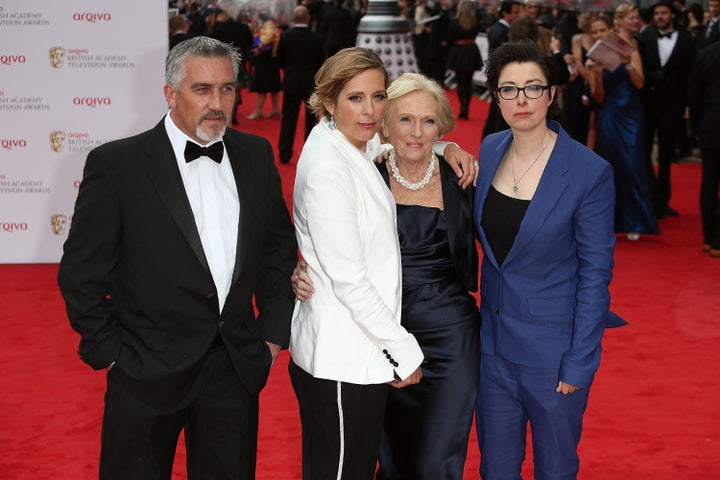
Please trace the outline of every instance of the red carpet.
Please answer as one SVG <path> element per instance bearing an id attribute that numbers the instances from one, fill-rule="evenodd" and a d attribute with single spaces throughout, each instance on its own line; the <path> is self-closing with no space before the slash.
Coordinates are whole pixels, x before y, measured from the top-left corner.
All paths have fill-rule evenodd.
<path id="1" fill-rule="evenodd" d="M 718 371 L 720 364 L 720 259 L 711 259 L 702 252 L 698 206 L 699 164 L 681 164 L 673 167 L 674 206 L 681 216 L 661 221 L 662 235 L 631 242 L 619 237 L 616 255 L 615 279 L 612 285 L 613 308 L 632 323 L 626 328 L 606 332 L 603 361 L 591 394 L 580 451 L 582 462 L 580 480 L 703 480 L 720 478 L 720 386 Z M 89 369 L 76 357 L 77 337 L 69 327 L 55 282 L 57 265 L 0 265 L 0 319 L 4 340 L 0 360 L 0 479 L 95 479 L 97 475 L 104 375 Z M 292 480 L 300 478 L 300 445 L 297 407 L 286 370 L 288 355 L 285 351 L 274 368 L 262 397 L 257 479 L 264 480 Z M 469 121 L 463 121 L 449 138 L 457 140 L 468 150 L 477 153 L 486 104 L 474 98 Z M 279 120 L 244 120 L 255 100 L 246 92 L 239 129 L 265 135 L 276 145 Z M 465 479 L 478 479 L 479 456 L 473 432 L 468 452 Z M 301 145 L 299 137 L 292 165 L 280 165 L 287 199 L 292 189 L 295 161 Z M 183 451 L 179 446 L 174 479 L 184 478 Z M 531 467 L 527 461 L 524 478 L 531 478 Z M 457 111 L 455 93 L 449 95 Z"/>

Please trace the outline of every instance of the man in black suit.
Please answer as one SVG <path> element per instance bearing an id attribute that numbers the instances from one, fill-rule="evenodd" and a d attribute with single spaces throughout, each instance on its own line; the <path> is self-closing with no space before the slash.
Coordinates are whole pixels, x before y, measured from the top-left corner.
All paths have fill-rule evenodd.
<path id="1" fill-rule="evenodd" d="M 323 37 L 309 28 L 310 15 L 308 9 L 301 5 L 295 8 L 293 14 L 294 27 L 282 33 L 278 44 L 277 55 L 280 66 L 284 73 L 282 86 L 283 94 L 281 125 L 278 144 L 280 162 L 285 164 L 290 162 L 293 152 L 293 146 L 301 102 L 305 104 L 305 121 L 304 138 L 306 139 L 317 122 L 315 115 L 307 108 L 307 103 L 314 90 L 314 77 L 324 60 Z"/>
<path id="2" fill-rule="evenodd" d="M 171 49 L 179 43 L 193 36 L 188 33 L 189 26 L 188 21 L 186 16 L 178 14 L 179 15 L 173 15 L 169 20 L 169 49 Z"/>
<path id="3" fill-rule="evenodd" d="M 702 175 L 700 193 L 700 204 L 703 234 L 703 250 L 709 252 L 712 258 L 720 258 L 720 203 L 717 198 L 720 188 L 720 122 L 720 88 L 720 41 L 700 50 L 695 59 L 690 79 L 689 98 L 690 122 L 691 130 L 697 139 L 701 149 L 702 163 Z"/>
<path id="4" fill-rule="evenodd" d="M 720 0 L 708 0 L 708 11 L 710 18 L 703 30 L 704 38 L 701 47 L 708 46 L 717 41 L 720 40 Z"/>
<path id="5" fill-rule="evenodd" d="M 102 145 L 89 152 L 58 277 L 71 325 L 80 335 L 79 356 L 93 368 L 108 370 L 100 463 L 100 479 L 170 479 L 177 439 L 184 428 L 189 478 L 254 479 L 258 421 L 258 397 L 281 346 L 288 344 L 293 298 L 289 276 L 297 259 L 294 232 L 281 192 L 280 179 L 273 162 L 271 146 L 265 139 L 228 129 L 240 56 L 232 46 L 202 35 L 178 44 L 168 55 L 164 93 L 171 111 L 156 127 L 141 134 Z"/>
<path id="6" fill-rule="evenodd" d="M 510 24 L 516 20 L 520 15 L 520 3 L 513 1 L 503 0 L 498 7 L 498 12 L 501 18 L 492 25 L 488 31 L 488 54 L 496 48 L 509 41 L 509 34 Z M 484 138 L 488 135 L 507 128 L 507 124 L 502 117 L 496 101 L 491 101 L 488 113 L 483 129 L 482 138 Z"/>
<path id="7" fill-rule="evenodd" d="M 645 77 L 643 92 L 643 98 L 646 115 L 645 145 L 646 149 L 646 168 L 650 185 L 654 187 L 654 198 L 656 217 L 661 218 L 668 216 L 677 216 L 677 212 L 668 205 L 671 195 L 671 163 L 679 137 L 685 130 L 684 120 L 690 70 L 695 52 L 695 45 L 692 36 L 685 30 L 675 30 L 674 25 L 676 13 L 672 0 L 661 0 L 652 7 L 654 27 L 646 29 L 638 38 Z M 657 134 L 658 153 L 657 158 L 658 169 L 656 177 L 653 167 L 651 157 L 655 134 Z"/>
<path id="8" fill-rule="evenodd" d="M 219 9 L 215 11 L 215 19 L 210 36 L 223 42 L 231 44 L 241 52 L 242 60 L 238 74 L 238 82 L 236 88 L 236 96 L 231 119 L 232 124 L 237 124 L 237 107 L 242 103 L 241 90 L 245 82 L 247 71 L 245 64 L 253 44 L 253 34 L 248 24 L 242 21 L 234 21 L 225 10 Z"/>
<path id="9" fill-rule="evenodd" d="M 448 33 L 451 20 L 455 15 L 455 9 L 452 0 L 440 0 L 436 6 L 431 12 L 431 16 L 435 16 L 439 17 L 427 24 L 430 28 L 427 45 L 426 58 L 426 64 L 423 71 L 427 72 L 427 75 L 443 86 L 447 69 L 446 66 L 449 49 L 447 42 Z"/>
<path id="10" fill-rule="evenodd" d="M 351 13 L 342 6 L 343 0 L 331 0 L 327 6 L 322 11 L 322 16 L 317 30 L 324 36 L 325 56 L 329 57 L 333 55 L 343 48 L 351 47 L 355 45 L 357 33 Z"/>
<path id="11" fill-rule="evenodd" d="M 492 52 L 495 48 L 508 41 L 508 34 L 510 25 L 520 14 L 520 3 L 515 1 L 503 0 L 498 7 L 498 12 L 500 16 L 499 20 L 492 25 L 488 31 L 488 53 Z"/>

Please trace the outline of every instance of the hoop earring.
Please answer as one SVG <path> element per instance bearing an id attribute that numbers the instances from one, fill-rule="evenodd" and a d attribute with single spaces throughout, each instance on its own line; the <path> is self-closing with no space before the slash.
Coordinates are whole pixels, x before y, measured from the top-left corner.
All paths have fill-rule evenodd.
<path id="1" fill-rule="evenodd" d="M 331 116 L 329 120 L 329 127 L 331 130 L 335 130 L 337 127 L 336 123 L 334 119 L 334 116 Z"/>

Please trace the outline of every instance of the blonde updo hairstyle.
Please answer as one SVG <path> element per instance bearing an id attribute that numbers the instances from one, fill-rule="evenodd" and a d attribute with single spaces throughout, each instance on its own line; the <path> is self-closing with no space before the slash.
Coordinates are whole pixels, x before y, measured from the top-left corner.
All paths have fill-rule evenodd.
<path id="1" fill-rule="evenodd" d="M 446 134 L 455 128 L 455 122 L 453 112 L 449 102 L 443 90 L 437 82 L 424 76 L 425 75 L 414 73 L 404 73 L 394 80 L 387 89 L 388 99 L 386 105 L 384 117 L 386 121 L 390 121 L 393 117 L 396 110 L 397 100 L 409 94 L 416 92 L 424 92 L 429 94 L 434 100 L 437 106 L 437 112 L 438 138 L 442 138 Z M 384 141 L 390 140 L 380 131 Z"/>
<path id="2" fill-rule="evenodd" d="M 314 78 L 316 87 L 308 102 L 311 111 L 318 116 L 328 119 L 332 116 L 324 104 L 336 105 L 338 96 L 345 85 L 354 77 L 368 70 L 377 69 L 384 74 L 386 90 L 390 82 L 389 76 L 381 59 L 373 50 L 356 47 L 342 49 L 323 63 Z"/>
<path id="3" fill-rule="evenodd" d="M 620 21 L 629 14 L 634 11 L 638 11 L 638 7 L 636 5 L 627 3 L 629 4 L 622 4 L 616 8 L 613 18 L 615 31 L 619 31 L 620 27 Z"/>

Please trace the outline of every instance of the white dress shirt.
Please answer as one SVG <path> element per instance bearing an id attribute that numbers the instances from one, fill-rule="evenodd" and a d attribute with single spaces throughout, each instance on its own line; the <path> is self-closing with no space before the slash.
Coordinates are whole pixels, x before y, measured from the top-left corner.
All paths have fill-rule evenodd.
<path id="1" fill-rule="evenodd" d="M 678 36 L 677 31 L 672 31 L 669 38 L 665 37 L 661 38 L 658 38 L 658 50 L 661 67 L 664 67 L 668 60 L 671 55 L 677 41 Z M 661 34 L 664 32 L 657 32 Z"/>
<path id="2" fill-rule="evenodd" d="M 168 113 L 165 118 L 165 127 L 172 145 L 187 197 L 190 204 L 210 271 L 216 287 L 220 312 L 222 310 L 229 291 L 234 267 L 237 244 L 240 207 L 236 184 L 226 148 L 224 150 L 222 163 L 218 163 L 204 155 L 189 163 L 185 162 L 184 153 L 187 140 L 196 143 L 176 126 Z"/>

